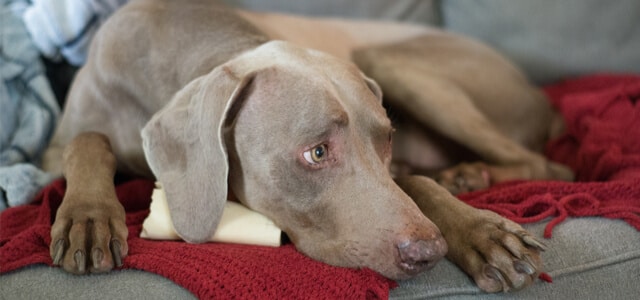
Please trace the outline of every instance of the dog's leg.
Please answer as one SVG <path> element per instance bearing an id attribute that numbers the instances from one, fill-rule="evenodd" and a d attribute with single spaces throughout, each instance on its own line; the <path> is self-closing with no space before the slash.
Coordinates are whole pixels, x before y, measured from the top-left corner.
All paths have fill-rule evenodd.
<path id="1" fill-rule="evenodd" d="M 549 161 L 540 154 L 527 149 L 523 146 L 506 136 L 491 123 L 475 106 L 467 94 L 455 85 L 439 78 L 426 78 L 417 74 L 410 75 L 411 70 L 402 70 L 397 75 L 397 84 L 404 87 L 406 94 L 396 99 L 394 103 L 411 110 L 413 117 L 421 123 L 475 152 L 485 163 L 460 164 L 442 172 L 436 177 L 439 182 L 453 193 L 458 193 L 488 187 L 490 184 L 513 179 L 555 179 L 572 180 L 572 174 L 569 170 L 562 166 Z"/>
<path id="2" fill-rule="evenodd" d="M 448 250 L 447 258 L 471 276 L 481 289 L 488 292 L 497 292 L 521 289 L 532 284 L 541 271 L 542 264 L 539 253 L 546 247 L 519 225 L 492 212 L 473 208 L 455 198 L 442 187 L 429 178 L 421 176 L 400 177 L 396 181 L 399 185 L 417 204 L 423 213 L 434 223 L 438 226 L 448 245 Z"/>
<path id="3" fill-rule="evenodd" d="M 116 160 L 107 137 L 98 133 L 83 133 L 74 138 L 64 151 L 62 157 L 62 166 L 67 185 L 63 201 L 57 212 L 51 231 L 51 238 L 50 253 L 54 264 L 60 265 L 69 272 L 80 274 L 90 272 L 95 273 L 108 271 L 115 266 L 121 266 L 123 257 L 127 255 L 128 249 L 127 242 L 128 230 L 125 223 L 125 211 L 116 196 L 113 180 L 116 169 Z"/>
<path id="4" fill-rule="evenodd" d="M 472 151 L 487 163 L 475 163 L 456 166 L 443 172 L 438 177 L 440 183 L 455 193 L 487 187 L 491 183 L 514 179 L 549 179 L 572 180 L 574 175 L 568 168 L 549 161 L 539 153 L 533 152 L 509 137 L 492 123 L 476 106 L 469 94 L 458 83 L 449 78 L 459 75 L 442 75 L 447 72 L 464 72 L 460 70 L 432 71 L 435 62 L 425 63 L 429 58 L 422 51 L 424 43 L 419 40 L 414 42 L 412 50 L 393 47 L 371 48 L 356 53 L 353 58 L 359 66 L 379 83 L 392 105 L 407 113 L 417 122 Z M 494 105 L 501 105 L 498 100 Z"/>

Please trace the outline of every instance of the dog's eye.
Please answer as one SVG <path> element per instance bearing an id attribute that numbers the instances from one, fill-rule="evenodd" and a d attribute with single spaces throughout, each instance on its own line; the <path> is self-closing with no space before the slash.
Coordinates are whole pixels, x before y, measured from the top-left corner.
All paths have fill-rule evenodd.
<path id="1" fill-rule="evenodd" d="M 327 146 L 323 144 L 324 145 L 319 145 L 303 153 L 303 155 L 306 161 L 311 164 L 315 164 L 319 163 L 325 159 L 327 154 Z"/>

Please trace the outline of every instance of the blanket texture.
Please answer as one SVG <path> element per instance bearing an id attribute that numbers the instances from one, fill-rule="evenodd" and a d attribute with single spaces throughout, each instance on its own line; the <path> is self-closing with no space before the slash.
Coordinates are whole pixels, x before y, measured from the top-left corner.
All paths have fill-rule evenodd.
<path id="1" fill-rule="evenodd" d="M 127 222 L 129 229 L 129 255 L 125 258 L 123 267 L 144 270 L 167 277 L 202 299 L 247 299 L 254 298 L 281 299 L 285 298 L 296 299 L 320 298 L 337 299 L 388 298 L 389 288 L 396 284 L 367 269 L 359 270 L 333 267 L 313 260 L 301 254 L 290 244 L 278 248 L 232 244 L 212 243 L 195 245 L 174 241 L 154 241 L 140 238 L 141 225 L 147 214 L 154 182 L 146 180 L 132 180 L 118 185 L 117 194 L 127 212 Z M 39 263 L 52 264 L 48 248 L 50 241 L 50 225 L 53 220 L 55 211 L 60 204 L 65 190 L 64 180 L 57 180 L 39 194 L 34 204 L 9 209 L 1 215 L 2 228 L 0 232 L 0 273 L 4 273 L 29 264 Z"/>
<path id="2" fill-rule="evenodd" d="M 58 61 L 63 58 L 73 65 L 80 66 L 85 62 L 91 40 L 102 23 L 121 6 L 129 0 L 39 0 L 37 1 L 29 1 L 30 5 L 25 11 L 22 17 L 33 41 L 43 55 L 50 59 Z"/>
<path id="3" fill-rule="evenodd" d="M 546 91 L 567 120 L 567 134 L 549 143 L 546 155 L 572 167 L 577 173 L 578 182 L 511 182 L 495 186 L 487 190 L 461 195 L 461 199 L 476 207 L 490 209 L 518 222 L 534 222 L 551 217 L 547 234 L 550 237 L 551 228 L 568 216 L 599 216 L 623 219 L 640 231 L 640 106 L 637 102 L 640 92 L 640 76 L 601 75 L 572 80 L 548 87 Z M 149 241 L 139 238 L 142 221 L 147 216 L 153 182 L 145 180 L 132 180 L 117 185 L 118 195 L 128 213 L 130 254 L 124 261 L 124 268 L 141 269 L 167 277 L 201 298 L 252 298 L 386 298 L 394 283 L 367 269 L 357 270 L 332 267 L 312 260 L 298 253 L 291 244 L 276 248 L 214 243 L 195 245 L 178 242 Z M 7 209 L 0 217 L 0 273 L 5 273 L 30 264 L 42 263 L 52 265 L 48 250 L 50 225 L 64 193 L 65 183 L 59 179 L 42 191 L 33 204 Z"/>
<path id="4" fill-rule="evenodd" d="M 475 207 L 493 210 L 514 221 L 521 223 L 528 223 L 540 221 L 548 217 L 554 217 L 548 224 L 544 233 L 546 238 L 551 237 L 553 227 L 568 217 L 598 216 L 623 219 L 640 231 L 640 105 L 637 101 L 640 97 L 640 75 L 595 75 L 575 80 L 571 80 L 548 86 L 545 90 L 554 105 L 562 114 L 566 122 L 566 134 L 547 143 L 546 155 L 552 159 L 570 166 L 576 173 L 576 183 L 555 182 L 511 182 L 483 191 L 458 196 L 464 201 Z"/>
<path id="5" fill-rule="evenodd" d="M 28 203 L 46 184 L 50 183 L 53 178 L 36 167 L 43 152 L 46 147 L 53 132 L 59 113 L 59 108 L 52 90 L 45 74 L 45 68 L 40 59 L 38 50 L 34 44 L 20 16 L 27 8 L 28 0 L 0 0 L 0 193 L 0 211 L 10 206 L 15 206 Z"/>

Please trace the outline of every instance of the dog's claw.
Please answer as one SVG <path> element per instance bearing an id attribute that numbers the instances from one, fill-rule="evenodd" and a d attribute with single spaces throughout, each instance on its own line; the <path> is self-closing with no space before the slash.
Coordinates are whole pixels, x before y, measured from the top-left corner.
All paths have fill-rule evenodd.
<path id="1" fill-rule="evenodd" d="M 521 237 L 522 241 L 526 244 L 537 249 L 541 251 L 546 251 L 548 247 L 543 243 L 539 241 L 533 237 L 527 234 L 523 234 Z"/>
<path id="2" fill-rule="evenodd" d="M 501 285 L 503 289 L 503 293 L 508 291 L 508 285 L 506 285 L 506 281 L 504 277 L 500 271 L 494 267 L 490 265 L 485 265 L 484 270 L 485 276 L 495 281 Z"/>
<path id="3" fill-rule="evenodd" d="M 60 239 L 55 243 L 53 255 L 53 264 L 55 265 L 59 265 L 61 264 L 64 252 L 64 244 L 65 244 L 63 239 Z"/>
<path id="4" fill-rule="evenodd" d="M 473 163 L 471 164 L 463 163 L 440 172 L 435 178 L 436 182 L 437 182 L 448 190 L 453 194 L 457 194 L 474 191 L 480 189 L 486 188 L 490 185 L 491 177 L 485 164 L 479 163 Z"/>
<path id="5" fill-rule="evenodd" d="M 86 261 L 84 253 L 80 250 L 77 250 L 74 254 L 74 260 L 76 264 L 78 272 L 81 273 L 85 273 L 86 267 Z"/>
<path id="6" fill-rule="evenodd" d="M 488 277 L 498 281 L 504 281 L 504 277 L 502 275 L 498 270 L 493 267 L 489 266 L 487 266 L 485 270 L 485 273 L 487 276 Z"/>
<path id="7" fill-rule="evenodd" d="M 530 264 L 524 261 L 518 260 L 514 262 L 514 268 L 517 272 L 522 273 L 529 275 L 532 275 L 536 273 L 536 271 L 534 267 Z"/>
<path id="8" fill-rule="evenodd" d="M 99 269 L 101 264 L 104 257 L 104 253 L 103 252 L 101 249 L 94 249 L 92 253 L 92 258 L 93 266 L 95 269 Z"/>
<path id="9" fill-rule="evenodd" d="M 112 240 L 112 241 L 110 246 L 114 261 L 114 263 L 117 267 L 121 267 L 123 264 L 122 265 L 121 249 L 121 245 L 119 241 L 117 240 Z"/>
<path id="10" fill-rule="evenodd" d="M 462 174 L 457 174 L 454 179 L 454 183 L 455 187 L 459 190 L 465 191 L 469 189 L 468 185 L 467 187 L 467 182 L 463 176 Z"/>

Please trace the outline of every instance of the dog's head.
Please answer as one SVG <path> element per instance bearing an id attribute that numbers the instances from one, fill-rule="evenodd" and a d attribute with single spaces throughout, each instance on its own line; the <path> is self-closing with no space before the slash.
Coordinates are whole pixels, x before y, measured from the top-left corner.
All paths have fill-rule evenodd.
<path id="1" fill-rule="evenodd" d="M 368 267 L 392 279 L 407 278 L 431 266 L 446 253 L 446 245 L 435 225 L 428 220 L 409 197 L 395 184 L 388 171 L 391 155 L 391 125 L 381 104 L 381 92 L 377 84 L 363 75 L 354 65 L 315 51 L 299 48 L 283 42 L 270 42 L 238 57 L 197 79 L 181 90 L 165 108 L 156 114 L 143 130 L 144 149 L 150 166 L 165 188 L 175 228 L 182 238 L 191 242 L 202 242 L 211 236 L 220 218 L 229 187 L 237 198 L 247 206 L 269 217 L 285 231 L 299 250 L 311 257 L 333 265 L 349 267 Z"/>

